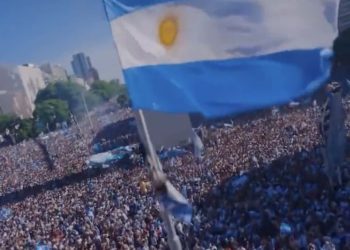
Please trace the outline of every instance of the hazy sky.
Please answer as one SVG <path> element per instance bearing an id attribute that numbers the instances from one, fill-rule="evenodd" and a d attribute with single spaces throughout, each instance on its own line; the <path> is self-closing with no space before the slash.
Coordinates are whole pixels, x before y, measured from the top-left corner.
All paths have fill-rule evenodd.
<path id="1" fill-rule="evenodd" d="M 91 57 L 92 63 L 98 70 L 102 78 L 106 79 L 119 78 L 120 74 L 120 69 L 108 22 L 106 18 L 102 0 L 0 0 L 0 64 L 14 64 L 31 63 L 40 64 L 46 62 L 50 62 L 63 65 L 69 72 L 73 72 L 70 65 L 72 54 L 79 52 L 84 52 Z"/>

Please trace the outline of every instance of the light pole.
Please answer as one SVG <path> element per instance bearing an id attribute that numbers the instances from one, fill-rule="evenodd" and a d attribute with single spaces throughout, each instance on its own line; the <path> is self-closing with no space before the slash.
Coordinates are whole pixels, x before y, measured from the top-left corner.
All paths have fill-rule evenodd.
<path id="1" fill-rule="evenodd" d="M 93 131 L 93 126 L 91 118 L 89 112 L 86 101 L 85 96 L 83 92 L 81 92 L 81 94 L 83 102 L 84 108 L 88 118 L 91 130 Z"/>

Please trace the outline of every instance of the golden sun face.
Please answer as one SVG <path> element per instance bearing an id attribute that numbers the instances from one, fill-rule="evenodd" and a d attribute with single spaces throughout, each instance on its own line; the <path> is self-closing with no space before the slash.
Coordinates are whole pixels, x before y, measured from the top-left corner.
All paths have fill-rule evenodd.
<path id="1" fill-rule="evenodd" d="M 177 18 L 172 17 L 166 17 L 160 22 L 159 27 L 159 31 L 158 33 L 161 44 L 167 47 L 168 47 L 172 46 L 175 42 L 178 34 L 178 28 L 179 30 Z"/>

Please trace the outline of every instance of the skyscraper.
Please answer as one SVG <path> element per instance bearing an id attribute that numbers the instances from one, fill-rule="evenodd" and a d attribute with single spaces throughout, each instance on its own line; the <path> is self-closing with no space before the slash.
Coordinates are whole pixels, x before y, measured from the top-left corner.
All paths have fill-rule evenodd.
<path id="1" fill-rule="evenodd" d="M 91 62 L 90 58 L 83 53 L 79 53 L 74 55 L 73 54 L 73 59 L 71 63 L 74 74 L 78 77 L 83 79 L 89 84 L 90 84 L 95 81 L 99 80 L 98 74 L 96 69 L 93 68 Z"/>
<path id="2" fill-rule="evenodd" d="M 341 0 L 339 5 L 338 22 L 338 28 L 340 33 L 350 28 L 350 0 Z"/>

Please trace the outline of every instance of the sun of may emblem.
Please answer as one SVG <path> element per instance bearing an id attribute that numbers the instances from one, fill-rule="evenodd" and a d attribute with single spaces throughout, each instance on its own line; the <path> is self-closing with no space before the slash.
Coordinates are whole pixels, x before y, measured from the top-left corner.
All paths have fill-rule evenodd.
<path id="1" fill-rule="evenodd" d="M 163 19 L 162 20 L 159 25 L 159 39 L 162 45 L 169 47 L 173 45 L 175 43 L 178 33 L 179 28 L 177 19 L 174 17 L 167 17 Z"/>

